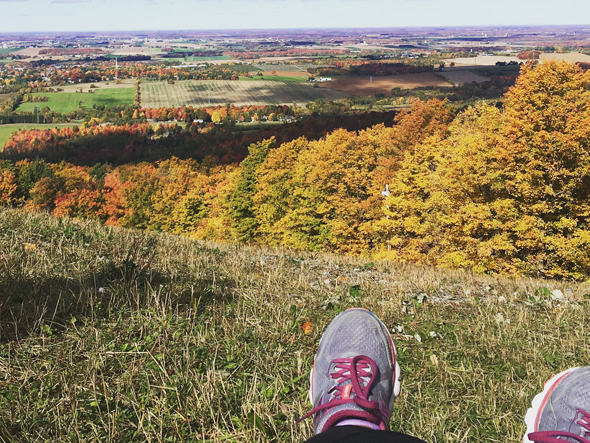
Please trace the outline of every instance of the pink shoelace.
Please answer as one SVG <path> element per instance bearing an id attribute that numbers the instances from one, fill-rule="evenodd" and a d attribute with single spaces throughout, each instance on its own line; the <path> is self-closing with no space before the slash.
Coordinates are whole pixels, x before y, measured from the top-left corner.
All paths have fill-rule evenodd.
<path id="1" fill-rule="evenodd" d="M 368 356 L 361 355 L 353 358 L 344 358 L 332 360 L 336 364 L 335 369 L 331 376 L 339 386 L 332 387 L 331 390 L 334 394 L 334 398 L 327 403 L 318 405 L 303 417 L 297 421 L 297 423 L 322 411 L 333 408 L 340 405 L 353 403 L 369 411 L 361 417 L 379 425 L 383 430 L 385 427 L 385 421 L 381 412 L 379 402 L 367 400 L 371 389 L 375 381 L 377 370 L 377 364 Z M 351 384 L 344 384 L 347 380 L 351 380 Z M 367 384 L 363 378 L 369 378 Z"/>
<path id="2" fill-rule="evenodd" d="M 563 443 L 565 438 L 568 438 L 580 443 L 590 443 L 589 439 L 569 432 L 561 431 L 542 431 L 528 434 L 529 441 L 530 440 L 537 443 Z M 586 430 L 586 434 L 590 433 L 590 414 L 582 410 L 578 410 L 578 413 L 582 414 L 581 420 L 576 422 L 576 424 L 580 425 Z"/>

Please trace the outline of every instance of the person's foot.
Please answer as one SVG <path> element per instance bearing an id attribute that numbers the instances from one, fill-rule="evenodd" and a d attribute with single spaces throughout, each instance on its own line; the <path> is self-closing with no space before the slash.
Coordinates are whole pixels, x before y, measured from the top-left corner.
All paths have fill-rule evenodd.
<path id="1" fill-rule="evenodd" d="M 522 443 L 562 443 L 567 442 L 590 443 L 590 367 L 569 369 L 555 376 L 545 383 L 543 392 L 535 396 L 532 402 L 532 407 L 526 412 L 525 421 L 527 429 Z"/>
<path id="2" fill-rule="evenodd" d="M 339 314 L 330 324 L 322 336 L 310 376 L 310 398 L 313 408 L 305 417 L 314 416 L 314 428 L 316 435 L 334 426 L 352 425 L 387 430 L 395 398 L 399 395 L 399 366 L 396 359 L 396 350 L 387 328 L 372 312 L 364 309 L 354 308 Z"/>

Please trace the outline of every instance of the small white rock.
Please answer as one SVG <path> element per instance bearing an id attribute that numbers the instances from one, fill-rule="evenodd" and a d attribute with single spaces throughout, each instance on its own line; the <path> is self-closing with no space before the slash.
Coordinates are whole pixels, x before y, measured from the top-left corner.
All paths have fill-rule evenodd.
<path id="1" fill-rule="evenodd" d="M 551 294 L 551 299 L 553 300 L 560 301 L 565 299 L 565 298 L 561 290 L 557 289 L 555 290 L 553 290 Z"/>

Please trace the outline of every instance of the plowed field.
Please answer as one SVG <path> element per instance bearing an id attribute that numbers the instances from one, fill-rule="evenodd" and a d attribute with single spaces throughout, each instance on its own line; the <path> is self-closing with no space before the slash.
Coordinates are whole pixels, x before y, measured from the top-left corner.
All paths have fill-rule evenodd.
<path id="1" fill-rule="evenodd" d="M 190 106 L 224 105 L 229 103 L 237 105 L 290 104 L 294 102 L 306 103 L 319 98 L 330 100 L 337 100 L 347 97 L 345 93 L 325 88 L 313 88 L 311 84 L 305 82 L 259 81 L 226 81 L 222 80 L 200 81 L 186 80 L 188 81 L 178 81 L 173 84 L 167 84 L 167 82 L 142 82 L 141 87 L 141 103 L 143 107 L 176 107 L 185 105 Z"/>
<path id="2" fill-rule="evenodd" d="M 429 72 L 424 73 L 408 74 L 403 74 L 391 76 L 373 76 L 371 81 L 369 76 L 357 77 L 337 78 L 331 82 L 327 82 L 320 84 L 324 87 L 342 92 L 348 95 L 369 96 L 379 93 L 390 94 L 393 88 L 410 89 L 427 86 L 442 87 L 451 87 L 451 85 L 440 78 Z"/>

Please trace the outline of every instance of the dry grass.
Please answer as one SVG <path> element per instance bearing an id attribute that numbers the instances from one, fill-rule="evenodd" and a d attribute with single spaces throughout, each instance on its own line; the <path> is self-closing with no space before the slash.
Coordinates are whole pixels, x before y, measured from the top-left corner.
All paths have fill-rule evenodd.
<path id="1" fill-rule="evenodd" d="M 39 52 L 43 49 L 49 49 L 49 47 L 44 47 L 46 48 L 40 47 L 28 47 L 13 53 L 15 55 L 29 56 L 34 58 L 38 56 L 39 56 Z"/>
<path id="2" fill-rule="evenodd" d="M 539 58 L 544 61 L 547 60 L 564 60 L 570 62 L 581 62 L 590 63 L 590 56 L 588 55 L 576 52 L 572 52 L 568 53 L 542 53 Z"/>
<path id="3" fill-rule="evenodd" d="M 322 83 L 321 86 L 333 89 L 348 94 L 362 96 L 371 96 L 378 93 L 390 94 L 393 88 L 412 89 L 429 86 L 436 87 L 451 87 L 451 85 L 433 74 L 427 71 L 427 73 L 403 74 L 392 76 L 373 76 L 371 82 L 369 77 L 355 77 L 339 78 L 335 79 L 331 82 Z"/>
<path id="4" fill-rule="evenodd" d="M 464 57 L 448 59 L 444 60 L 448 67 L 453 62 L 457 67 L 462 66 L 494 66 L 498 62 L 503 62 L 508 63 L 512 61 L 516 61 L 518 63 L 522 61 L 515 56 L 479 56 L 475 57 Z"/>
<path id="5" fill-rule="evenodd" d="M 95 87 L 102 90 L 105 89 L 110 89 L 133 88 L 135 85 L 135 79 L 124 79 L 119 83 L 117 85 L 116 81 L 105 81 L 94 83 Z M 78 92 L 82 87 L 84 91 L 90 89 L 90 84 L 86 83 L 82 84 L 68 84 L 64 86 L 60 86 L 60 89 L 63 89 L 63 92 L 67 93 L 71 93 Z"/>
<path id="6" fill-rule="evenodd" d="M 589 365 L 588 285 L 500 278 L 383 262 L 366 263 L 356 258 L 257 247 L 204 243 L 177 236 L 102 227 L 90 221 L 80 222 L 0 209 L 0 441 L 132 441 L 143 442 L 186 441 L 302 441 L 311 435 L 311 421 L 296 425 L 295 420 L 307 411 L 308 375 L 321 332 L 338 312 L 352 306 L 363 306 L 379 314 L 394 336 L 402 369 L 402 395 L 397 401 L 391 428 L 434 442 L 518 441 L 524 429 L 521 419 L 532 397 L 550 375 L 573 365 Z M 306 336 L 299 325 L 311 320 L 313 332 Z M 557 288 L 566 295 L 561 301 L 549 293 Z"/>

